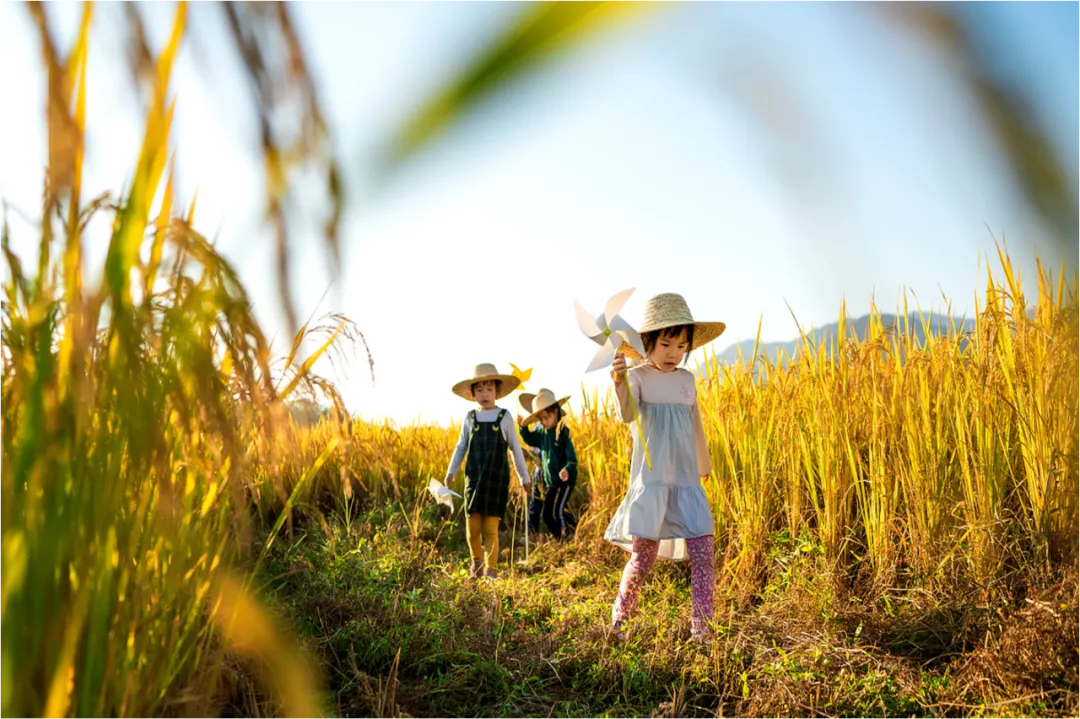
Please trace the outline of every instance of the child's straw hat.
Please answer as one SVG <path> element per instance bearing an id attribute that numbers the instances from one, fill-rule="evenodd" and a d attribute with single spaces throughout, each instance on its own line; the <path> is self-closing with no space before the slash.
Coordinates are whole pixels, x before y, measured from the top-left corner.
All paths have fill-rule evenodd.
<path id="1" fill-rule="evenodd" d="M 542 388 L 537 394 L 528 393 L 524 393 L 520 396 L 519 400 L 523 408 L 530 413 L 528 417 L 523 422 L 526 426 L 535 423 L 538 419 L 540 412 L 546 409 L 565 404 L 570 398 L 569 396 L 557 400 L 554 393 L 550 389 Z"/>
<path id="2" fill-rule="evenodd" d="M 470 401 L 475 401 L 471 388 L 473 384 L 487 380 L 500 381 L 496 394 L 496 399 L 507 396 L 520 385 L 520 380 L 512 375 L 500 374 L 494 365 L 489 363 L 482 363 L 475 366 L 473 377 L 461 381 L 455 384 L 452 391 L 459 396 Z"/>
<path id="3" fill-rule="evenodd" d="M 680 325 L 694 325 L 693 345 L 688 349 L 691 351 L 704 345 L 720 336 L 727 327 L 724 322 L 702 322 L 694 320 L 685 300 L 681 295 L 673 293 L 665 293 L 654 296 L 647 300 L 644 310 L 644 319 L 638 330 L 639 334 Z"/>

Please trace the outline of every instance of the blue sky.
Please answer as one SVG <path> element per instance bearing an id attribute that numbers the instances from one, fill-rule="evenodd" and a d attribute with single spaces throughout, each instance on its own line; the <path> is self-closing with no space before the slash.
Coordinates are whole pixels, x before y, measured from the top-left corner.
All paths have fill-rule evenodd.
<path id="1" fill-rule="evenodd" d="M 375 386 L 359 360 L 339 380 L 351 409 L 366 417 L 450 422 L 469 408 L 449 390 L 479 362 L 535 367 L 533 391 L 543 385 L 570 395 L 605 381 L 604 373 L 582 374 L 596 348 L 576 329 L 572 299 L 598 312 L 609 294 L 637 287 L 623 314 L 636 323 L 646 297 L 666 290 L 684 293 L 696 317 L 728 323 L 715 349 L 754 335 L 760 316 L 765 340 L 789 339 L 797 332 L 785 301 L 805 326 L 834 322 L 845 297 L 850 315 L 865 314 L 871 298 L 892 310 L 905 286 L 924 306 L 969 313 L 982 285 L 978 265 L 1003 233 L 1025 276 L 1032 277 L 1035 251 L 1055 264 L 1059 259 L 1036 219 L 1024 208 L 971 98 L 934 45 L 890 22 L 877 6 L 843 3 L 695 3 L 670 7 L 557 60 L 465 118 L 385 186 L 371 187 L 370 163 L 396 126 L 521 9 L 503 3 L 305 3 L 293 8 L 321 86 L 335 145 L 345 158 L 353 201 L 345 219 L 341 278 L 319 311 L 340 310 L 360 323 L 376 357 Z M 238 267 L 271 334 L 282 327 L 269 237 L 260 221 L 262 191 L 251 116 L 232 100 L 244 90 L 239 74 L 221 58 L 201 66 L 187 44 L 178 62 L 176 136 L 181 199 L 199 189 L 198 225 Z M 972 5 L 994 34 L 1005 71 L 1017 74 L 1039 104 L 1077 187 L 1078 119 L 1077 3 Z M 43 87 L 35 38 L 22 5 L 2 4 L 0 12 L 0 194 L 11 207 L 17 248 L 30 253 L 35 237 L 17 211 L 36 215 L 45 155 Z M 91 47 L 87 192 L 121 189 L 138 151 L 140 121 L 117 56 L 116 7 L 100 4 Z M 298 236 L 294 265 L 297 307 L 303 316 L 314 309 L 329 281 L 318 239 Z M 225 38 L 211 6 L 193 5 L 189 39 L 206 48 L 222 47 Z M 51 3 L 58 38 L 73 38 L 79 6 Z M 151 38 L 165 38 L 173 4 L 148 7 Z M 107 226 L 91 232 L 92 252 L 104 253 Z"/>

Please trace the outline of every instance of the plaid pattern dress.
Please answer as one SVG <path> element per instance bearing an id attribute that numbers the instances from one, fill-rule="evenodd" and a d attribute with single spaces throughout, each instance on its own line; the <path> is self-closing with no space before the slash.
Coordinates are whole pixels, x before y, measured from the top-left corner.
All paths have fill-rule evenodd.
<path id="1" fill-rule="evenodd" d="M 468 514 L 478 513 L 489 516 L 503 516 L 508 501 L 510 478 L 510 467 L 508 455 L 509 445 L 500 429 L 506 410 L 502 408 L 494 422 L 478 422 L 476 410 L 471 411 L 472 428 L 465 469 L 466 478 L 465 491 L 465 507 Z"/>

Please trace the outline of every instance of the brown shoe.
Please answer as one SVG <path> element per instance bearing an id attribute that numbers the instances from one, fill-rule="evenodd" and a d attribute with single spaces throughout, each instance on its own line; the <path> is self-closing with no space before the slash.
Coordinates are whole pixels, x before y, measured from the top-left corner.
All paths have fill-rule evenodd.
<path id="1" fill-rule="evenodd" d="M 469 571 L 469 578 L 474 580 L 483 576 L 484 570 L 484 563 L 482 559 L 472 559 Z"/>

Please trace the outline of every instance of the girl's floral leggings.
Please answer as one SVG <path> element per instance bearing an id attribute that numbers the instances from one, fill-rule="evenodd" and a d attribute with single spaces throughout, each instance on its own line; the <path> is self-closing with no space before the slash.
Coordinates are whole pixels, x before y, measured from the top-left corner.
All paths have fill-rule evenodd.
<path id="1" fill-rule="evenodd" d="M 714 570 L 713 536 L 704 536 L 686 540 L 691 569 L 692 631 L 696 634 L 707 631 L 707 623 L 713 617 Z M 619 591 L 612 609 L 613 622 L 622 622 L 635 614 L 643 581 L 656 559 L 659 541 L 634 536 L 631 557 L 624 569 Z"/>

